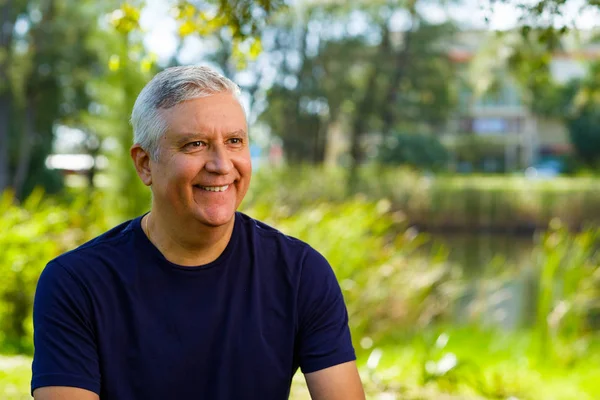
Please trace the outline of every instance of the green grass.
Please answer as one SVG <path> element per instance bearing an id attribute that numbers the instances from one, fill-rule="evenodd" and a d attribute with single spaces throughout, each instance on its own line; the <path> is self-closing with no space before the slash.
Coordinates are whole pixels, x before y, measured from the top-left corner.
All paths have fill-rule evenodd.
<path id="1" fill-rule="evenodd" d="M 470 328 L 451 328 L 446 330 L 447 342 L 438 340 L 440 331 L 427 330 L 413 338 L 400 335 L 370 349 L 358 349 L 360 371 L 369 399 L 379 399 L 382 393 L 387 393 L 389 399 L 422 400 L 514 399 L 525 400 L 590 400 L 600 398 L 600 337 L 595 337 L 584 342 L 556 344 L 554 354 L 547 354 L 542 359 L 536 345 L 535 336 L 528 332 L 501 333 Z M 30 358 L 20 356 L 14 357 L 0 356 L 0 399 L 5 400 L 29 399 Z M 457 364 L 444 373 L 425 375 L 425 366 L 428 361 L 436 363 L 449 354 L 454 354 Z M 298 373 L 295 378 L 290 399 L 296 400 L 310 399 L 303 377 Z M 381 356 L 375 368 L 368 368 L 370 355 L 378 346 L 381 351 Z"/>
<path id="2" fill-rule="evenodd" d="M 0 400 L 17 400 L 30 399 L 29 390 L 31 375 L 31 358 L 23 356 L 0 356 Z"/>
<path id="3" fill-rule="evenodd" d="M 552 351 L 541 355 L 535 336 L 530 332 L 500 332 L 469 328 L 450 328 L 445 333 L 447 341 L 437 339 L 439 333 L 428 332 L 415 338 L 398 338 L 395 342 L 391 339 L 381 346 L 382 354 L 374 375 L 386 386 L 402 385 L 416 391 L 428 389 L 438 393 L 453 394 L 459 398 L 471 398 L 461 396 L 475 396 L 474 398 L 534 400 L 588 400 L 600 398 L 600 336 L 575 343 L 555 343 Z M 450 355 L 456 358 L 456 366 L 443 373 L 425 373 L 425 366 L 428 361 L 434 365 Z M 369 356 L 371 350 L 361 352 L 362 365 Z"/>

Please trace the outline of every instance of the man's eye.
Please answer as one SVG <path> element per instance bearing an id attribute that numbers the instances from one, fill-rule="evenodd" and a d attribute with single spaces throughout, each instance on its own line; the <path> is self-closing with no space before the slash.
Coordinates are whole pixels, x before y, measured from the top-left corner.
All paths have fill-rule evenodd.
<path id="1" fill-rule="evenodd" d="M 202 147 L 204 144 L 204 142 L 200 141 L 195 141 L 187 144 L 186 147 L 191 147 L 195 148 Z"/>
<path id="2" fill-rule="evenodd" d="M 229 139 L 229 141 L 231 144 L 240 144 L 242 143 L 242 139 L 238 138 L 233 138 Z"/>

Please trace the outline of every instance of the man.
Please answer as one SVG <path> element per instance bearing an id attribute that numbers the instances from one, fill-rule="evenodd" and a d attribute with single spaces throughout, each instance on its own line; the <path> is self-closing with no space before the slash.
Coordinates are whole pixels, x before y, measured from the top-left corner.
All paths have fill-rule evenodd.
<path id="1" fill-rule="evenodd" d="M 312 399 L 333 400 L 365 399 L 348 330 L 346 307 L 332 269 L 321 255 L 307 245 L 237 211 L 250 183 L 251 169 L 246 118 L 238 98 L 240 89 L 232 82 L 206 67 L 175 67 L 161 72 L 141 91 L 131 115 L 135 142 L 130 152 L 140 179 L 152 189 L 152 205 L 150 213 L 125 223 L 49 263 L 39 279 L 34 306 L 34 345 L 32 391 L 36 400 L 223 399 L 287 399 L 292 378 L 298 367 L 304 372 Z"/>

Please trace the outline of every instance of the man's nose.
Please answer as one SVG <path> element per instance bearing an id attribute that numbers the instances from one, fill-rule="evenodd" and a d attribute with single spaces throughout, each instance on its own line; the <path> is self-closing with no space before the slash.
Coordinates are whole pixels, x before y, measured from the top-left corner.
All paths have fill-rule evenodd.
<path id="1" fill-rule="evenodd" d="M 230 172 L 233 168 L 233 164 L 230 158 L 228 151 L 222 146 L 214 146 L 210 151 L 209 157 L 205 165 L 206 170 L 212 173 L 220 174 L 224 175 Z"/>

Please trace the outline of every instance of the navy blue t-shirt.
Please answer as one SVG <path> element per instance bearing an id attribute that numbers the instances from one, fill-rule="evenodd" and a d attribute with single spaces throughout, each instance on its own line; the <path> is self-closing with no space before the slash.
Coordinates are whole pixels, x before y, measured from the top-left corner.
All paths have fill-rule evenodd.
<path id="1" fill-rule="evenodd" d="M 182 267 L 169 262 L 147 238 L 140 227 L 141 217 L 122 224 L 82 246 L 51 261 L 40 276 L 34 303 L 34 345 L 32 389 L 47 386 L 67 386 L 83 388 L 99 394 L 102 400 L 157 399 L 244 399 L 279 400 L 288 398 L 292 377 L 299 367 L 305 374 L 356 359 L 349 334 L 347 313 L 340 288 L 330 266 L 320 254 L 309 246 L 241 213 L 236 213 L 232 237 L 223 253 L 212 263 L 197 267 Z"/>

